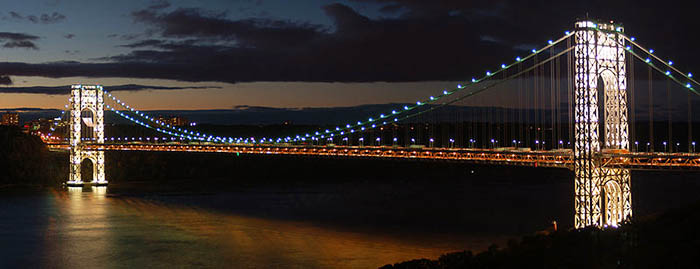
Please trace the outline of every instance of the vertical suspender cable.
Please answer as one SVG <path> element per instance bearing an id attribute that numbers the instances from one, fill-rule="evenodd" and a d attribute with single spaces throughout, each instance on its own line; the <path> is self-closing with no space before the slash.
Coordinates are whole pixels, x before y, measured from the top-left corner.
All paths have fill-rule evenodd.
<path id="1" fill-rule="evenodd" d="M 518 122 L 517 120 L 518 126 L 518 139 L 517 143 L 521 143 L 519 142 L 523 140 L 523 130 L 524 120 L 522 116 L 523 114 L 523 108 L 524 110 L 523 103 L 524 103 L 526 98 L 523 94 L 522 84 L 523 80 L 522 76 L 521 74 L 518 78 L 517 84 L 518 94 Z M 518 63 L 518 72 L 519 74 L 522 70 L 522 63 Z M 516 144 L 516 146 L 521 146 L 518 144 Z"/>
<path id="2" fill-rule="evenodd" d="M 688 142 L 688 152 L 692 152 L 692 141 L 693 143 L 692 134 L 692 110 L 691 95 L 691 91 L 687 91 L 687 96 L 688 124 Z"/>
<path id="3" fill-rule="evenodd" d="M 556 99 L 555 84 L 555 74 L 556 58 L 555 61 L 550 63 L 550 119 L 552 131 L 551 132 L 551 142 L 550 146 L 553 150 L 556 145 L 556 110 L 555 103 Z M 554 53 L 554 46 L 550 50 L 550 57 L 553 57 Z"/>
<path id="4" fill-rule="evenodd" d="M 533 82 L 531 83 L 526 80 L 524 87 L 525 98 L 526 102 L 524 104 L 525 108 L 524 112 L 525 118 L 525 143 L 528 148 L 531 148 L 532 144 L 531 125 L 534 121 L 534 117 L 532 117 L 531 112 L 534 108 L 534 101 L 535 103 L 534 94 L 534 75 L 536 72 L 533 68 L 533 76 L 529 79 Z M 533 85 L 533 91 L 530 91 L 530 86 Z M 532 96 L 532 102 L 529 100 Z M 530 72 L 527 72 L 529 76 Z"/>
<path id="5" fill-rule="evenodd" d="M 557 143 L 562 140 L 561 111 L 561 105 L 560 107 L 561 101 L 561 64 L 560 66 L 561 57 L 558 57 L 555 62 L 556 67 L 555 68 L 556 72 L 555 79 L 556 79 L 555 90 L 556 96 L 555 105 L 557 113 L 556 114 L 557 135 L 556 140 Z M 556 144 L 559 146 L 563 146 L 562 144 Z"/>
<path id="6" fill-rule="evenodd" d="M 508 88 L 506 85 L 503 90 L 501 90 L 505 92 L 503 94 L 499 95 L 500 99 L 501 111 L 502 115 L 502 121 L 501 125 L 503 130 L 501 139 L 499 141 L 499 146 L 504 147 L 508 145 L 508 134 L 509 126 L 507 125 L 507 121 L 509 117 L 508 104 L 506 104 L 506 100 L 508 99 L 503 96 L 507 96 Z M 503 80 L 506 80 L 507 76 L 507 70 L 503 72 Z"/>
<path id="7" fill-rule="evenodd" d="M 508 145 L 513 146 L 512 140 L 517 141 L 518 137 L 518 115 L 519 99 L 514 102 L 510 101 L 512 98 L 508 100 L 509 120 L 509 128 L 510 128 L 508 140 L 504 143 L 511 143 Z M 519 93 L 518 86 L 514 87 L 508 87 L 511 95 L 519 98 Z M 517 85 L 519 82 L 517 78 L 513 78 L 513 82 Z M 518 71 L 513 70 L 514 73 Z"/>
<path id="8" fill-rule="evenodd" d="M 634 61 L 635 63 L 634 57 L 628 54 L 629 56 L 629 62 L 628 71 L 630 75 L 629 85 L 628 92 L 630 93 L 629 97 L 630 101 L 630 111 L 629 124 L 630 122 L 629 131 L 629 137 L 630 143 L 635 143 L 635 147 L 631 147 L 636 151 L 638 142 L 636 136 L 636 110 L 635 105 L 636 101 L 635 94 L 636 87 L 635 86 L 635 74 Z"/>
<path id="9" fill-rule="evenodd" d="M 537 82 L 537 89 L 538 98 L 537 103 L 538 107 L 537 112 L 538 113 L 537 118 L 538 122 L 537 123 L 537 136 L 540 143 L 539 145 L 541 149 L 545 139 L 545 135 L 544 128 L 545 124 L 544 111 L 546 107 L 545 99 L 544 72 L 544 64 L 537 67 L 538 71 Z"/>
<path id="10" fill-rule="evenodd" d="M 675 144 L 674 142 L 673 144 L 672 127 L 671 103 L 670 88 L 670 80 L 667 79 L 666 82 L 667 103 L 667 109 L 668 129 L 668 138 L 669 152 L 673 152 L 673 147 Z"/>
<path id="11" fill-rule="evenodd" d="M 480 108 L 480 113 L 482 117 L 481 124 L 480 123 L 481 129 L 481 133 L 479 138 L 477 139 L 479 144 L 482 148 L 486 148 L 487 143 L 485 143 L 486 139 L 488 139 L 488 111 L 489 111 L 487 99 L 482 97 L 482 105 L 486 105 L 481 107 Z"/>
<path id="12" fill-rule="evenodd" d="M 517 142 L 519 139 L 519 132 L 518 128 L 519 126 L 519 117 L 520 97 L 521 99 L 519 86 L 520 84 L 520 75 L 515 80 L 516 86 L 515 91 L 515 95 L 517 98 L 516 102 L 513 105 L 511 109 L 511 135 L 510 139 L 517 141 L 512 145 L 517 147 Z"/>
<path id="13" fill-rule="evenodd" d="M 574 128 L 573 111 L 573 107 L 575 103 L 573 99 L 572 89 L 573 83 L 572 84 L 574 74 L 572 70 L 573 54 L 570 50 L 567 54 L 567 96 L 568 118 L 568 139 L 567 143 L 571 144 L 573 151 L 573 146 L 574 140 L 573 136 Z M 567 39 L 567 49 L 571 49 L 571 37 Z"/>
<path id="14" fill-rule="evenodd" d="M 461 141 L 463 125 L 462 114 L 463 102 L 458 103 L 460 104 L 455 104 L 456 115 L 455 124 L 455 132 L 453 136 L 451 136 L 455 139 L 454 145 L 455 147 L 459 147 L 462 145 L 462 141 Z"/>
<path id="15" fill-rule="evenodd" d="M 475 107 L 476 102 L 472 101 L 471 101 L 467 109 L 468 109 L 469 113 L 468 112 L 469 120 L 469 132 L 468 136 L 469 136 L 467 141 L 469 142 L 468 145 L 472 146 L 472 139 L 474 139 L 475 135 L 476 124 L 477 116 L 476 105 Z"/>
<path id="16" fill-rule="evenodd" d="M 523 127 L 524 137 L 524 146 L 530 148 L 530 131 L 529 133 L 530 125 L 530 113 L 529 113 L 532 102 L 530 102 L 530 94 L 529 90 L 530 84 L 528 80 L 528 77 L 530 73 L 528 70 L 524 79 L 523 88 L 523 112 L 522 110 L 524 123 Z"/>
<path id="17" fill-rule="evenodd" d="M 493 97 L 490 97 L 488 103 L 487 117 L 488 125 L 487 135 L 484 141 L 489 147 L 491 146 L 490 141 L 493 137 L 493 103 L 492 101 Z"/>
<path id="18" fill-rule="evenodd" d="M 648 150 L 651 152 L 655 151 L 654 150 L 654 135 L 653 137 L 654 129 L 653 104 L 652 83 L 653 83 L 652 78 L 652 70 L 650 66 L 648 68 L 648 94 L 649 102 L 648 100 L 649 110 L 649 145 Z"/>
<path id="19" fill-rule="evenodd" d="M 540 140 L 540 134 L 539 130 L 540 126 L 540 118 L 539 120 L 540 112 L 540 104 L 539 106 L 540 98 L 540 93 L 539 89 L 540 87 L 539 83 L 540 79 L 539 72 L 540 68 L 537 65 L 537 56 L 535 56 L 535 69 L 534 71 L 535 75 L 533 79 L 535 81 L 532 90 L 534 93 L 535 105 L 534 109 L 535 115 L 535 128 L 534 126 L 535 134 L 535 140 Z M 535 149 L 539 149 L 539 143 L 535 143 Z"/>
<path id="20" fill-rule="evenodd" d="M 549 103 L 550 103 L 548 99 L 549 95 L 548 89 L 549 87 L 546 82 L 548 77 L 544 75 L 547 73 L 544 63 L 541 67 L 542 85 L 541 83 L 542 93 L 542 99 L 541 106 L 542 104 L 541 117 L 541 121 L 542 127 L 541 125 L 542 137 L 542 149 L 546 146 L 545 142 L 549 134 L 546 130 L 547 130 L 548 126 L 548 122 L 547 117 L 548 119 L 547 111 L 549 107 Z"/>

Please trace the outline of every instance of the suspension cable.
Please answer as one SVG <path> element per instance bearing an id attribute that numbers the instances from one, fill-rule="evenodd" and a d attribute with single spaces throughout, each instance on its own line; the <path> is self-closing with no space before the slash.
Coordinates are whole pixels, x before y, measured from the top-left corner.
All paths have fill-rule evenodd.
<path id="1" fill-rule="evenodd" d="M 443 102 L 429 108 L 423 111 L 418 112 L 414 114 L 406 115 L 402 117 L 398 118 L 398 120 L 403 120 L 415 117 L 421 114 L 426 113 L 445 106 L 456 102 L 473 96 L 483 92 L 494 87 L 503 83 L 511 79 L 519 76 L 525 73 L 527 73 L 540 66 L 549 62 L 558 57 L 571 51 L 575 47 L 571 47 L 541 62 L 536 66 L 529 67 L 518 73 L 508 76 L 505 80 L 497 81 L 491 84 L 485 86 L 479 89 L 468 92 L 464 95 L 459 97 L 452 100 Z"/>

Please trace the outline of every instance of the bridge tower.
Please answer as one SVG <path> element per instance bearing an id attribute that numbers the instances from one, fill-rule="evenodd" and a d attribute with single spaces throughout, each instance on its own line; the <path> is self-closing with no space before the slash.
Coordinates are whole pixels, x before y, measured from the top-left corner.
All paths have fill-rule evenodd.
<path id="1" fill-rule="evenodd" d="M 630 180 L 630 169 L 603 167 L 599 157 L 607 152 L 629 150 L 627 99 L 627 72 L 625 64 L 625 53 L 624 40 L 621 34 L 624 30 L 623 26 L 612 23 L 600 23 L 588 20 L 575 22 L 575 102 L 575 135 L 574 158 L 575 186 L 575 228 L 592 227 L 616 226 L 632 216 Z"/>
<path id="2" fill-rule="evenodd" d="M 92 143 L 96 143 L 100 144 L 104 143 L 104 107 L 103 88 L 99 85 L 72 85 L 71 89 L 70 108 L 70 173 L 67 185 L 72 186 L 82 186 L 84 183 L 81 177 L 81 170 L 82 162 L 87 159 L 91 161 L 93 169 L 92 185 L 106 185 L 104 166 L 104 151 L 85 150 L 84 145 Z"/>

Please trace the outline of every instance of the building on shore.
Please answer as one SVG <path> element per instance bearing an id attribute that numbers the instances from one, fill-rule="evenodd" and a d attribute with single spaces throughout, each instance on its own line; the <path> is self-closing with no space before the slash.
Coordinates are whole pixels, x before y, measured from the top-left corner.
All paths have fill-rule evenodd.
<path id="1" fill-rule="evenodd" d="M 156 117 L 156 121 L 173 126 L 187 126 L 189 125 L 189 121 L 185 118 L 180 116 L 171 116 L 173 117 L 160 115 Z"/>
<path id="2" fill-rule="evenodd" d="M 3 114 L 2 115 L 0 125 L 15 126 L 19 126 L 19 114 L 17 113 L 11 112 L 7 112 Z"/>

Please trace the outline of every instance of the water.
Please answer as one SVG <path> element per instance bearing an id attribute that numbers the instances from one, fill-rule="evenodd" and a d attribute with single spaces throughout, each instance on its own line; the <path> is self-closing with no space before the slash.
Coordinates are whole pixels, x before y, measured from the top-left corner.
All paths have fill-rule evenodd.
<path id="1" fill-rule="evenodd" d="M 395 182 L 358 182 L 327 184 L 306 184 L 291 186 L 260 186 L 201 191 L 162 190 L 157 186 L 120 186 L 0 192 L 0 268 L 19 267 L 86 268 L 113 267 L 135 268 L 192 267 L 265 268 L 375 268 L 385 264 L 420 258 L 436 258 L 445 253 L 467 249 L 482 250 L 494 242 L 503 245 L 508 238 L 546 228 L 550 221 L 556 219 L 564 226 L 571 225 L 571 180 L 543 184 L 521 184 L 496 180 L 490 183 L 466 180 L 426 180 L 406 184 Z M 644 180 L 635 180 L 635 214 L 644 214 L 689 203 L 695 199 L 691 194 L 700 190 L 700 183 L 696 179 L 649 176 Z"/>

